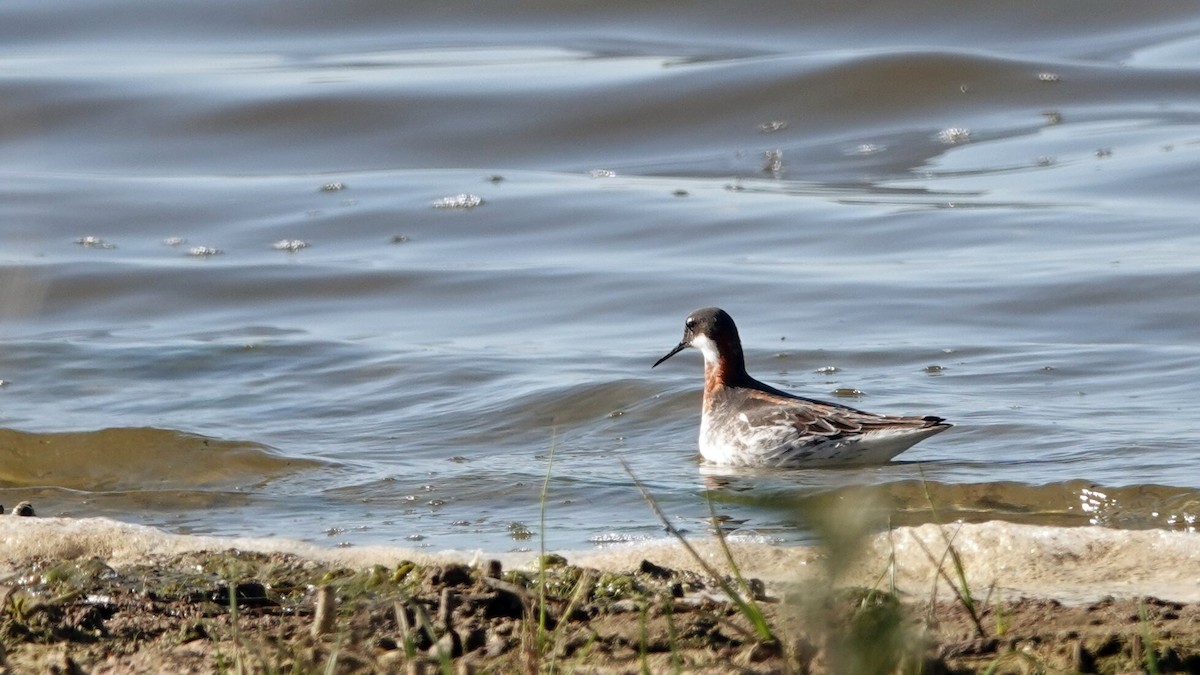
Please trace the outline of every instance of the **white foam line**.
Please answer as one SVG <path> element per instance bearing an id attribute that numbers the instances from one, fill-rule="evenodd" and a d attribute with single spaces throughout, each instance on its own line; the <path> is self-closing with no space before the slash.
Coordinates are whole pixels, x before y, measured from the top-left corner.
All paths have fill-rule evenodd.
<path id="1" fill-rule="evenodd" d="M 1066 602 L 1085 602 L 1108 595 L 1127 597 L 1150 595 L 1169 600 L 1200 602 L 1200 534 L 1159 530 L 1130 531 L 1097 527 L 1063 528 L 992 522 L 978 524 L 908 527 L 875 536 L 866 544 L 860 561 L 839 571 L 839 583 L 870 585 L 886 571 L 889 555 L 895 554 L 897 587 L 901 592 L 919 599 L 928 597 L 936 569 L 921 545 L 939 559 L 946 549 L 944 535 L 952 535 L 976 597 L 982 597 L 992 585 L 1001 597 L 1050 597 Z M 114 566 L 147 562 L 186 552 L 235 550 L 293 554 L 331 564 L 358 567 L 409 560 L 421 563 L 467 562 L 488 557 L 499 558 L 508 566 L 530 562 L 532 554 L 489 554 L 459 551 L 433 552 L 387 546 L 327 548 L 292 540 L 273 538 L 230 538 L 170 534 L 153 528 L 103 519 L 22 518 L 5 516 L 0 518 L 0 568 L 10 569 L 34 560 L 65 560 L 97 557 Z M 783 547 L 762 543 L 733 541 L 731 545 L 745 575 L 762 579 L 778 589 L 826 574 L 823 552 L 815 547 Z M 686 569 L 698 567 L 679 546 L 665 540 L 566 554 L 571 563 L 627 571 L 645 558 L 664 566 Z M 714 541 L 700 539 L 693 543 L 709 561 L 724 570 L 723 558 Z M 947 590 L 941 590 L 938 597 L 948 599 Z"/>
<path id="2" fill-rule="evenodd" d="M 278 538 L 253 538 L 183 535 L 168 533 L 152 527 L 124 523 L 104 518 L 26 518 L 0 515 L 0 567 L 10 568 L 36 560 L 67 560 L 97 557 L 114 566 L 151 562 L 169 556 L 191 552 L 218 552 L 231 550 L 268 553 L 288 553 L 323 562 L 354 567 L 365 567 L 374 564 L 394 564 L 402 559 L 423 563 L 458 561 L 469 562 L 480 554 L 469 552 L 434 552 L 383 546 L 343 548 L 327 548 L 300 541 Z"/>
<path id="3" fill-rule="evenodd" d="M 937 568 L 929 558 L 942 559 L 947 547 L 945 536 L 952 536 L 974 596 L 982 599 L 993 586 L 993 597 L 1010 599 L 1018 597 L 1054 598 L 1067 603 L 1090 602 L 1108 595 L 1116 597 L 1153 596 L 1173 601 L 1200 602 L 1200 533 L 1155 530 L 1132 531 L 1097 527 L 1066 528 L 990 522 L 976 524 L 926 525 L 900 528 L 873 537 L 865 546 L 858 562 L 838 570 L 838 583 L 871 586 L 882 576 L 887 587 L 888 559 L 894 552 L 897 590 L 914 599 L 928 599 Z M 814 547 L 782 547 L 759 543 L 733 544 L 742 574 L 760 578 L 778 588 L 826 577 L 828 571 L 822 551 Z M 656 545 L 635 550 L 613 550 L 571 558 L 574 563 L 604 567 L 627 568 L 641 557 L 667 567 L 692 567 L 681 548 Z M 705 541 L 697 547 L 713 563 L 722 559 L 718 546 Z M 944 582 L 937 595 L 941 599 L 952 599 Z M 957 581 L 948 557 L 944 559 L 944 569 Z"/>

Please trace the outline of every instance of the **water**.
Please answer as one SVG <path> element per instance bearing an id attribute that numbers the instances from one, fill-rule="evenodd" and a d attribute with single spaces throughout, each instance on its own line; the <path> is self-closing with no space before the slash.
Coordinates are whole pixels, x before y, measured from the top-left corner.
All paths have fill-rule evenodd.
<path id="1" fill-rule="evenodd" d="M 135 5 L 3 3 L 0 26 L 0 504 L 31 500 L 42 515 L 100 515 L 184 533 L 289 537 L 331 546 L 380 544 L 503 551 L 532 547 L 583 549 L 664 534 L 619 462 L 624 459 L 681 529 L 704 532 L 709 492 L 729 531 L 784 545 L 808 540 L 812 510 L 869 496 L 902 525 L 945 519 L 1190 530 L 1200 509 L 1195 383 L 1200 377 L 1196 300 L 1200 292 L 1200 18 L 1190 3 L 1061 3 L 1033 12 L 1019 2 L 953 8 L 931 2 L 822 6 L 764 1 L 751 11 L 718 3 L 491 3 L 485 8 L 436 3 Z M 697 464 L 700 357 L 691 351 L 652 371 L 648 366 L 678 341 L 686 313 L 719 304 L 739 320 L 751 372 L 779 386 L 826 399 L 842 388 L 863 393 L 844 402 L 878 412 L 944 415 L 957 426 L 881 467 L 760 473 L 721 471 Z M 552 478 L 541 529 L 541 490 L 548 468 Z"/>

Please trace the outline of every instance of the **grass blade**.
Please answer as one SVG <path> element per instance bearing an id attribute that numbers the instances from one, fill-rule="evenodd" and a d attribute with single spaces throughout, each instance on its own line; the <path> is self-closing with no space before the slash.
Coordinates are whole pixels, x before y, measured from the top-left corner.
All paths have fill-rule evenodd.
<path id="1" fill-rule="evenodd" d="M 776 638 L 766 620 L 764 615 L 752 596 L 748 600 L 707 562 L 668 519 L 655 499 L 636 476 L 626 461 L 622 457 L 621 464 L 645 500 L 670 534 L 677 539 L 689 554 L 706 573 L 717 582 L 721 589 L 735 604 L 740 612 L 753 626 L 759 639 L 765 642 L 777 642 Z M 729 552 L 722 535 L 718 534 L 724 548 Z"/>

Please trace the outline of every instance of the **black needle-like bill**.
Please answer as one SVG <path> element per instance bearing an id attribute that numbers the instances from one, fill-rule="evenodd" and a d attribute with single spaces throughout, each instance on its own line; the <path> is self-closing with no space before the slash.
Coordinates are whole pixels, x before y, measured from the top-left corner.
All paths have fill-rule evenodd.
<path id="1" fill-rule="evenodd" d="M 665 361 L 671 357 L 689 346 L 689 343 L 682 341 L 668 353 L 653 364 L 652 367 L 653 368 Z"/>

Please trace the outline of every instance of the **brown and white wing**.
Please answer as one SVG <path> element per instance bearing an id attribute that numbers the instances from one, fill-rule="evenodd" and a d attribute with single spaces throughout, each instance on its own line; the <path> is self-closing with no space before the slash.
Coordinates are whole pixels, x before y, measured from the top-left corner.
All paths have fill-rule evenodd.
<path id="1" fill-rule="evenodd" d="M 878 463 L 887 461 L 917 442 L 950 426 L 938 417 L 901 417 L 877 415 L 846 407 L 806 399 L 778 397 L 768 393 L 755 392 L 737 414 L 738 421 L 744 425 L 742 432 L 747 440 L 746 446 L 759 448 L 754 463 L 769 466 Z"/>

